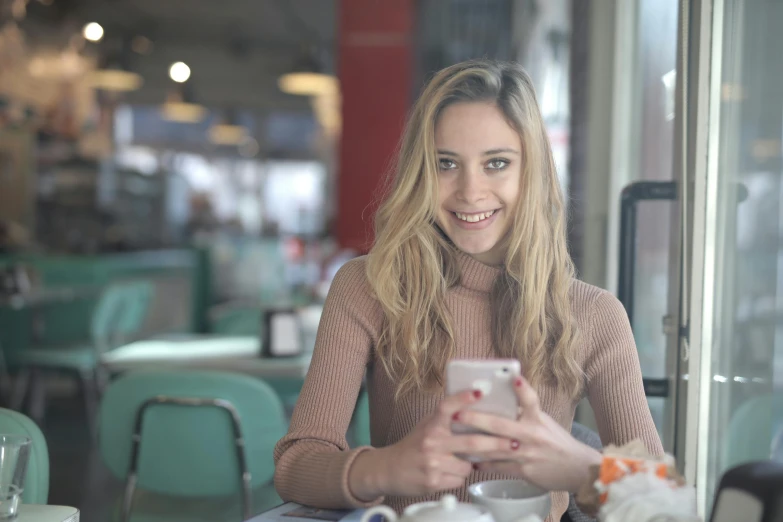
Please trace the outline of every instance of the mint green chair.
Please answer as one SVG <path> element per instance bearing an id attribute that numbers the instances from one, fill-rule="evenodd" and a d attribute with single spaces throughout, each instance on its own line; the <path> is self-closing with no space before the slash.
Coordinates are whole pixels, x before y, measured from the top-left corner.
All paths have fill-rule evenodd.
<path id="1" fill-rule="evenodd" d="M 15 362 L 20 367 L 11 403 L 11 408 L 19 411 L 23 408 L 26 396 L 30 395 L 30 416 L 40 424 L 43 420 L 45 405 L 45 384 L 43 380 L 43 373 L 65 372 L 78 378 L 84 399 L 88 422 L 92 430 L 95 425 L 94 419 L 101 387 L 103 381 L 99 364 L 102 354 L 125 343 L 141 330 L 154 292 L 153 286 L 149 281 L 135 280 L 113 283 L 104 289 L 92 314 L 90 327 L 91 341 L 76 345 L 29 347 L 19 351 L 16 355 Z"/>
<path id="2" fill-rule="evenodd" d="M 34 504 L 47 504 L 49 487 L 49 457 L 47 443 L 41 431 L 35 423 L 25 415 L 8 409 L 0 408 L 0 434 L 21 435 L 30 438 L 32 442 L 31 450 L 22 498 L 23 503 Z"/>
<path id="3" fill-rule="evenodd" d="M 722 446 L 723 454 L 723 471 L 752 461 L 766 460 L 770 458 L 776 436 L 783 425 L 783 393 L 773 393 L 750 398 L 737 408 L 730 419 L 728 429 L 725 434 Z"/>
<path id="4" fill-rule="evenodd" d="M 102 458 L 113 475 L 127 483 L 118 515 L 121 520 L 191 520 L 246 520 L 256 513 L 267 510 L 281 503 L 272 484 L 274 471 L 273 447 L 287 430 L 282 404 L 273 390 L 263 381 L 244 375 L 219 372 L 173 370 L 129 373 L 109 384 L 101 403 L 99 421 L 99 447 Z"/>
<path id="5" fill-rule="evenodd" d="M 362 390 L 356 404 L 352 420 L 353 430 L 352 429 L 354 447 L 367 446 L 371 446 L 370 424 L 369 400 L 366 390 Z"/>

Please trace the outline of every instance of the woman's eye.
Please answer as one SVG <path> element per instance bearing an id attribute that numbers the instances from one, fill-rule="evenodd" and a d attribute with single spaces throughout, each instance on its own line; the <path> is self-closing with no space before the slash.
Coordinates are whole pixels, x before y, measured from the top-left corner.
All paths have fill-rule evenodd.
<path id="1" fill-rule="evenodd" d="M 441 170 L 451 170 L 455 168 L 456 168 L 456 164 L 453 160 L 442 158 L 440 159 L 439 160 L 439 166 Z"/>
<path id="2" fill-rule="evenodd" d="M 509 161 L 504 159 L 492 159 L 487 164 L 487 168 L 491 170 L 500 170 L 509 165 Z"/>

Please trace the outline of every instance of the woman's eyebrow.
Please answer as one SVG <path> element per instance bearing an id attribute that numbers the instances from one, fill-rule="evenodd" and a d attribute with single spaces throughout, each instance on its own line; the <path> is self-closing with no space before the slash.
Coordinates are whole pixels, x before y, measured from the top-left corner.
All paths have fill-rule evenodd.
<path id="1" fill-rule="evenodd" d="M 497 148 L 499 149 L 494 149 L 488 150 L 483 153 L 483 155 L 491 155 L 503 153 L 518 154 L 516 155 L 521 154 L 516 150 L 512 148 Z"/>
<path id="2" fill-rule="evenodd" d="M 460 156 L 456 153 L 448 150 L 440 150 L 440 149 L 437 151 L 439 155 L 449 156 L 458 157 Z"/>
<path id="3" fill-rule="evenodd" d="M 495 149 L 491 149 L 483 152 L 482 155 L 486 156 L 491 155 L 504 153 L 515 154 L 519 155 L 521 153 L 517 150 L 512 148 L 499 148 Z M 440 155 L 446 156 L 459 157 L 458 153 L 448 150 L 440 149 L 436 152 Z"/>

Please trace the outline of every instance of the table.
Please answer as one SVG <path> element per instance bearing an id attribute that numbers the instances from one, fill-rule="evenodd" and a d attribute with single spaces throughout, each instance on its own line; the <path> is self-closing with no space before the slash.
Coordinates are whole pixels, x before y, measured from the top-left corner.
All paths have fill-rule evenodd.
<path id="1" fill-rule="evenodd" d="M 304 379 L 310 366 L 311 354 L 307 353 L 299 356 L 287 358 L 261 358 L 260 341 L 258 337 L 200 336 L 183 335 L 166 338 L 158 338 L 140 341 L 125 345 L 102 355 L 101 364 L 114 374 L 126 371 L 171 368 L 203 369 L 241 373 L 261 378 Z"/>
<path id="2" fill-rule="evenodd" d="M 73 507 L 26 504 L 21 504 L 15 522 L 79 522 L 80 514 L 79 510 Z"/>

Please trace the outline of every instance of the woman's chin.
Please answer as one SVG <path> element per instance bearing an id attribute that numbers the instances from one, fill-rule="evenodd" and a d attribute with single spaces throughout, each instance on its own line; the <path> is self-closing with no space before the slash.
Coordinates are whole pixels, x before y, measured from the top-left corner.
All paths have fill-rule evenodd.
<path id="1" fill-rule="evenodd" d="M 494 253 L 494 244 L 490 245 L 462 244 L 464 243 L 455 242 L 455 244 L 459 250 L 484 263 L 491 264 L 496 264 L 494 258 L 496 257 Z"/>

